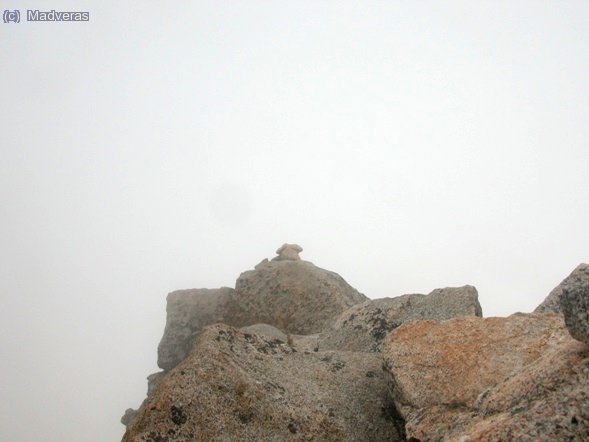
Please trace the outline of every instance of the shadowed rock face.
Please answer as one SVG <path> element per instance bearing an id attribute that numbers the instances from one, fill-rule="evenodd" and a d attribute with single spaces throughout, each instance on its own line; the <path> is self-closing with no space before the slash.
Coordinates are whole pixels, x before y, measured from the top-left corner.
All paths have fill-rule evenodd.
<path id="1" fill-rule="evenodd" d="M 589 283 L 589 264 L 582 263 L 577 266 L 570 275 L 561 282 L 558 286 L 554 288 L 541 304 L 534 310 L 534 313 L 561 313 L 560 300 L 563 293 L 563 289 L 569 285 L 574 284 L 583 283 L 581 282 Z"/>
<path id="2" fill-rule="evenodd" d="M 566 325 L 572 337 L 589 345 L 589 282 L 576 282 L 565 287 L 560 301 L 561 309 L 564 315 Z"/>
<path id="3" fill-rule="evenodd" d="M 389 389 L 399 411 L 406 421 L 407 436 L 422 440 L 466 441 L 491 440 L 532 440 L 536 441 L 587 440 L 589 433 L 589 348 L 571 339 L 564 325 L 562 316 L 554 314 L 534 315 L 515 314 L 507 318 L 461 318 L 445 321 L 419 321 L 408 323 L 398 328 L 388 336 L 384 344 L 383 354 L 389 378 Z"/>
<path id="4" fill-rule="evenodd" d="M 205 326 L 218 322 L 226 322 L 232 320 L 225 315 L 227 305 L 233 301 L 233 289 L 227 287 L 218 289 L 203 289 L 181 290 L 170 293 L 167 298 L 167 315 L 166 324 L 163 336 L 158 346 L 158 366 L 165 370 L 169 370 L 174 367 L 184 359 L 190 350 L 194 339 Z"/>
<path id="5" fill-rule="evenodd" d="M 394 442 L 404 440 L 397 427 L 402 428 L 386 390 L 386 383 L 382 375 L 380 356 L 373 354 L 346 352 L 301 352 L 281 341 L 241 331 L 222 324 L 207 327 L 199 336 L 189 356 L 161 380 L 155 391 L 139 411 L 123 438 L 123 442 L 166 441 L 298 441 L 309 440 L 332 441 L 381 441 Z"/>
<path id="6" fill-rule="evenodd" d="M 476 288 L 467 285 L 462 287 L 438 289 L 432 291 L 429 295 L 415 294 L 410 294 L 392 298 L 369 300 L 348 309 L 338 318 L 332 326 L 319 336 L 317 345 L 321 350 L 333 349 L 372 352 L 381 350 L 382 342 L 387 334 L 405 322 L 413 320 L 446 319 L 463 316 L 482 316 L 482 310 L 478 300 Z"/>

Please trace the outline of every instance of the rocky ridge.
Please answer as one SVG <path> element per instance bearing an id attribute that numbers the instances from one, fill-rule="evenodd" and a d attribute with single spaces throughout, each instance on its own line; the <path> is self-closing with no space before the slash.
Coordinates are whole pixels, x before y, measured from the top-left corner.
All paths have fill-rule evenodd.
<path id="1" fill-rule="evenodd" d="M 181 290 L 168 294 L 166 328 L 158 349 L 158 364 L 164 371 L 148 376 L 148 395 L 138 410 L 128 409 L 122 419 L 127 428 L 122 442 L 221 441 L 433 441 L 522 440 L 589 440 L 589 357 L 587 308 L 589 288 L 578 275 L 588 267 L 580 265 L 550 302 L 546 311 L 554 311 L 554 298 L 558 301 L 558 313 L 516 314 L 506 318 L 483 318 L 476 289 L 471 286 L 437 289 L 427 295 L 415 294 L 372 300 L 359 293 L 338 275 L 300 259 L 301 246 L 286 243 L 277 250 L 277 256 L 240 275 L 234 288 Z"/>
<path id="2" fill-rule="evenodd" d="M 413 320 L 441 320 L 464 316 L 482 316 L 482 310 L 478 300 L 478 294 L 475 287 L 469 285 L 461 287 L 449 287 L 432 291 L 429 295 L 417 294 L 409 294 L 391 298 L 385 298 L 365 301 L 346 310 L 319 336 L 317 344 L 320 349 L 329 350 L 367 351 L 372 352 L 381 350 L 383 341 L 387 334 L 404 323 Z"/>

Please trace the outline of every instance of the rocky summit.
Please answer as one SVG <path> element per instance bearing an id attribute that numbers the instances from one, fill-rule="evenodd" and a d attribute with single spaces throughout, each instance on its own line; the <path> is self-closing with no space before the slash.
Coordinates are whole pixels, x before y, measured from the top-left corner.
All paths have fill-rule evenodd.
<path id="1" fill-rule="evenodd" d="M 432 290 L 431 294 L 410 294 L 380 299 L 368 299 L 338 275 L 301 259 L 302 246 L 286 243 L 276 250 L 276 256 L 239 275 L 234 288 L 180 290 L 168 294 L 166 327 L 158 349 L 158 364 L 163 370 L 148 376 L 147 397 L 138 409 L 127 408 L 121 421 L 127 426 L 122 442 L 222 441 L 459 441 L 589 441 L 589 285 L 586 280 L 588 265 L 582 264 L 531 314 L 518 313 L 506 318 L 483 318 L 476 288 L 469 285 Z"/>

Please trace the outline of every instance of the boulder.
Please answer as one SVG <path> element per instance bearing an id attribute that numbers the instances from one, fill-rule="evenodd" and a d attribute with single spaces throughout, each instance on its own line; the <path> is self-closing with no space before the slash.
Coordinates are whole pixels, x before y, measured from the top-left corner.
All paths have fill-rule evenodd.
<path id="1" fill-rule="evenodd" d="M 534 313 L 561 313 L 560 302 L 563 292 L 563 290 L 567 285 L 584 282 L 589 283 L 589 265 L 581 262 L 573 271 L 570 275 L 566 278 L 556 287 L 549 294 L 544 300 L 534 311 Z"/>
<path id="2" fill-rule="evenodd" d="M 124 414 L 121 418 L 121 423 L 126 426 L 130 425 L 135 419 L 139 411 L 132 408 L 127 408 L 129 409 L 126 409 Z"/>
<path id="3" fill-rule="evenodd" d="M 381 350 L 383 340 L 387 334 L 405 322 L 418 319 L 422 320 L 435 319 L 441 320 L 464 316 L 482 316 L 482 310 L 478 300 L 478 294 L 475 287 L 467 285 L 462 287 L 437 289 L 433 291 L 428 295 L 418 294 L 410 294 L 392 298 L 385 298 L 367 301 L 353 306 L 348 309 L 319 337 L 317 345 L 322 350 L 336 349 L 343 350 L 372 352 Z"/>
<path id="4" fill-rule="evenodd" d="M 387 393 L 379 355 L 353 352 L 312 352 L 300 351 L 278 340 L 255 334 L 247 333 L 223 324 L 215 324 L 204 329 L 197 338 L 189 356 L 161 380 L 125 433 L 122 442 L 167 441 L 303 441 L 307 440 L 328 441 L 383 441 L 394 442 L 404 440 L 403 426 Z"/>
<path id="5" fill-rule="evenodd" d="M 226 312 L 233 299 L 233 289 L 224 287 L 219 289 L 192 289 L 175 291 L 167 295 L 167 315 L 166 324 L 163 336 L 158 346 L 158 366 L 165 370 L 170 370 L 183 360 L 189 352 L 195 337 L 205 326 L 218 322 L 224 322 L 231 323 L 231 318 L 227 317 Z"/>
<path id="6" fill-rule="evenodd" d="M 563 312 L 566 325 L 572 337 L 589 345 L 589 282 L 577 282 L 564 287 L 560 302 L 562 312 Z"/>
<path id="7" fill-rule="evenodd" d="M 416 321 L 404 324 L 388 335 L 384 343 L 383 354 L 389 381 L 389 390 L 401 415 L 405 419 L 407 437 L 422 441 L 494 441 L 517 440 L 544 441 L 567 440 L 589 440 L 589 351 L 586 346 L 572 339 L 566 329 L 561 314 L 516 314 L 506 318 L 460 318 L 444 321 Z"/>
<path id="8" fill-rule="evenodd" d="M 286 333 L 299 334 L 310 334 L 319 332 L 336 320 L 339 315 L 351 306 L 369 299 L 352 287 L 338 274 L 320 268 L 307 261 L 282 260 L 278 261 L 261 262 L 254 270 L 243 272 L 236 281 L 234 298 L 236 302 L 226 310 L 226 317 L 232 318 L 232 322 L 222 321 L 237 326 L 244 326 L 259 323 L 266 323 L 278 328 Z"/>
<path id="9" fill-rule="evenodd" d="M 316 267 L 312 263 L 300 260 L 288 260 L 272 261 L 264 260 L 252 270 L 242 273 L 237 280 L 235 290 L 225 287 L 218 289 L 199 289 L 181 290 L 170 293 L 167 298 L 167 318 L 164 333 L 158 347 L 158 366 L 167 371 L 171 369 L 183 360 L 189 352 L 195 338 L 205 326 L 220 322 L 237 327 L 243 327 L 262 323 L 278 328 L 281 332 L 303 334 L 317 333 L 333 322 L 346 308 L 369 299 L 352 288 L 339 274 Z"/>

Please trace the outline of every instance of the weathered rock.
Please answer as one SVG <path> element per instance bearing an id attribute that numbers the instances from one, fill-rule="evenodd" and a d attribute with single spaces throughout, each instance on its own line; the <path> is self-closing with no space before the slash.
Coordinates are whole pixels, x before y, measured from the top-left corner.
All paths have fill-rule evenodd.
<path id="1" fill-rule="evenodd" d="M 566 325 L 572 337 L 589 345 L 589 282 L 578 282 L 567 285 L 563 290 L 560 302 L 562 312 L 563 312 Z"/>
<path id="2" fill-rule="evenodd" d="M 273 258 L 272 261 L 289 260 L 297 261 L 300 260 L 299 253 L 303 251 L 302 247 L 296 244 L 292 244 L 285 243 L 281 247 L 277 249 L 276 253 L 278 256 Z"/>
<path id="3" fill-rule="evenodd" d="M 583 282 L 589 283 L 589 265 L 581 262 L 573 271 L 570 275 L 566 278 L 556 287 L 549 294 L 544 300 L 534 311 L 534 313 L 561 313 L 560 302 L 560 298 L 562 297 L 563 289 L 570 284 L 577 284 Z"/>
<path id="4" fill-rule="evenodd" d="M 319 268 L 308 262 L 291 260 L 273 261 L 264 260 L 256 266 L 255 270 L 245 272 L 237 279 L 236 290 L 230 288 L 181 290 L 170 293 L 167 299 L 167 319 L 164 334 L 158 348 L 158 365 L 165 370 L 170 370 L 186 357 L 196 336 L 205 326 L 219 322 L 238 327 L 262 323 L 277 327 L 287 333 L 309 334 L 318 332 L 335 320 L 345 309 L 368 298 L 359 293 L 335 273 Z"/>
<path id="5" fill-rule="evenodd" d="M 312 352 L 298 351 L 283 342 L 244 332 L 222 324 L 215 324 L 204 329 L 197 338 L 191 353 L 183 362 L 167 374 L 157 387 L 123 437 L 123 442 L 166 441 L 302 441 L 306 440 L 327 441 L 399 441 L 404 439 L 397 428 L 403 429 L 387 392 L 379 355 L 353 352 Z"/>
<path id="6" fill-rule="evenodd" d="M 126 409 L 124 414 L 121 418 L 121 423 L 126 426 L 130 425 L 135 419 L 139 411 L 132 408 L 127 408 L 129 409 Z"/>
<path id="7" fill-rule="evenodd" d="M 267 324 L 254 324 L 254 325 L 243 327 L 240 330 L 245 333 L 256 334 L 269 338 L 273 339 L 277 339 L 283 342 L 287 342 L 287 335 L 277 328 Z"/>
<path id="8" fill-rule="evenodd" d="M 531 441 L 586 440 L 589 435 L 589 349 L 572 339 L 565 328 L 562 316 L 555 314 L 529 315 L 517 314 L 506 318 L 461 318 L 444 321 L 416 321 L 405 324 L 388 335 L 383 348 L 386 369 L 389 374 L 389 389 L 398 409 L 406 421 L 407 436 L 423 441 L 476 441 L 527 440 Z"/>
<path id="9" fill-rule="evenodd" d="M 329 325 L 345 310 L 353 305 L 368 299 L 352 287 L 338 274 L 320 268 L 307 261 L 295 261 L 286 260 L 262 263 L 253 270 L 242 273 L 236 281 L 234 310 L 228 309 L 225 316 L 233 319 L 232 325 L 243 326 L 258 323 L 265 323 L 277 327 L 286 333 L 299 334 L 310 334 L 319 332 Z"/>
<path id="10" fill-rule="evenodd" d="M 437 289 L 433 291 L 428 295 L 416 294 L 410 294 L 392 298 L 369 300 L 351 307 L 342 314 L 329 329 L 319 336 L 317 346 L 322 350 L 338 349 L 343 350 L 372 352 L 381 350 L 383 340 L 388 333 L 405 322 L 418 319 L 424 320 L 429 319 L 441 320 L 464 316 L 482 316 L 482 310 L 478 300 L 478 294 L 475 287 L 467 285 L 462 287 Z"/>
<path id="11" fill-rule="evenodd" d="M 227 307 L 233 303 L 233 289 L 225 287 L 218 289 L 201 289 L 181 290 L 170 293 L 167 298 L 167 316 L 164 334 L 158 346 L 158 366 L 165 370 L 169 370 L 174 367 L 186 357 L 190 350 L 195 336 L 206 326 L 218 322 L 226 322 L 231 323 L 231 319 L 226 316 Z"/>

